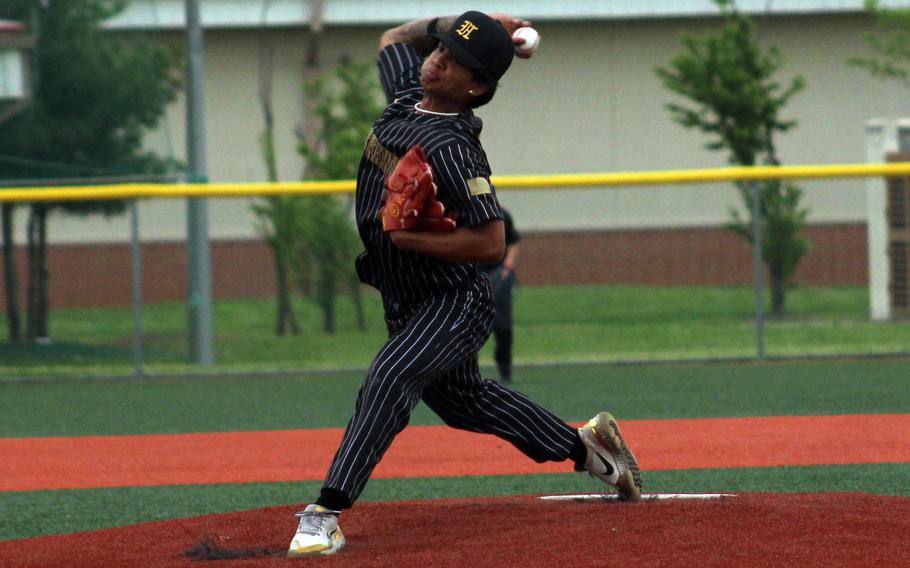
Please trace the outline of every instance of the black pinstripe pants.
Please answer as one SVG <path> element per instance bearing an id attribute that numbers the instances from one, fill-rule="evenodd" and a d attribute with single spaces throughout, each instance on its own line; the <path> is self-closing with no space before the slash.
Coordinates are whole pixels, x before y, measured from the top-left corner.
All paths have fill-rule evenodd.
<path id="1" fill-rule="evenodd" d="M 494 381 L 482 379 L 479 372 L 477 354 L 489 335 L 493 320 L 492 291 L 486 279 L 477 279 L 468 289 L 456 290 L 429 299 L 399 314 L 387 308 L 386 317 L 390 337 L 372 362 L 359 392 L 354 412 L 327 475 L 324 487 L 342 492 L 353 502 L 358 498 L 372 472 L 396 436 L 407 424 L 412 411 L 421 399 L 450 426 L 474 432 L 493 434 L 509 442 L 537 462 L 566 460 L 577 438 L 575 429 L 525 396 Z"/>

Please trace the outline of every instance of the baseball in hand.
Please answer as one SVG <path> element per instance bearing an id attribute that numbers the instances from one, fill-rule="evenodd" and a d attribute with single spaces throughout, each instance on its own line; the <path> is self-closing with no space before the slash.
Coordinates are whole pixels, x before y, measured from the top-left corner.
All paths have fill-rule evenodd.
<path id="1" fill-rule="evenodd" d="M 540 35 L 534 28 L 528 27 L 521 27 L 516 30 L 512 36 L 515 39 L 525 39 L 524 43 L 515 45 L 515 52 L 522 55 L 530 55 L 536 51 L 540 44 Z"/>

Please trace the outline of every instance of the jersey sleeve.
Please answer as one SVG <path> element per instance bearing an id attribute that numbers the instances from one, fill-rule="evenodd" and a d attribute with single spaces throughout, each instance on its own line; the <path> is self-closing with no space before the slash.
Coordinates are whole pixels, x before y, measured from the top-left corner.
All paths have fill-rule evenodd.
<path id="1" fill-rule="evenodd" d="M 411 88 L 420 86 L 420 70 L 423 60 L 412 46 L 399 43 L 395 43 L 387 46 L 381 50 L 377 64 L 379 69 L 379 78 L 386 96 L 387 102 L 391 102 L 395 99 L 397 94 Z"/>
<path id="2" fill-rule="evenodd" d="M 489 177 L 490 173 L 486 159 L 482 152 L 467 145 L 451 144 L 442 147 L 428 156 L 438 190 L 438 197 L 449 211 L 454 211 L 457 216 L 457 225 L 475 227 L 493 219 L 503 219 L 502 211 Z"/>

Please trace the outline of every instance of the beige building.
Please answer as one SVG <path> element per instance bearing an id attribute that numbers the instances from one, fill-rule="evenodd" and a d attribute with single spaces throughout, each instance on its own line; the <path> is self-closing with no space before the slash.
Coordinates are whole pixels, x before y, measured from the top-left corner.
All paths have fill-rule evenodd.
<path id="1" fill-rule="evenodd" d="M 723 167 L 726 156 L 705 150 L 706 136 L 675 125 L 664 105 L 674 100 L 653 71 L 681 51 L 680 33 L 718 29 L 717 10 L 710 1 L 506 1 L 466 4 L 437 1 L 408 2 L 324 0 L 321 67 L 327 71 L 344 55 L 359 60 L 373 60 L 380 31 L 404 21 L 429 15 L 454 14 L 470 8 L 514 13 L 531 19 L 542 35 L 541 49 L 531 61 L 516 60 L 494 101 L 477 112 L 485 120 L 484 144 L 496 175 L 611 172 Z M 561 281 L 703 284 L 726 284 L 750 281 L 747 246 L 719 227 L 729 220 L 729 208 L 742 206 L 732 184 L 707 185 L 608 189 L 502 191 L 501 198 L 529 238 L 525 248 L 526 284 Z M 862 0 L 741 0 L 738 5 L 757 19 L 760 42 L 780 47 L 785 62 L 780 81 L 803 75 L 808 86 L 784 111 L 800 125 L 778 140 L 780 159 L 787 165 L 861 163 L 867 160 L 865 128 L 869 118 L 910 116 L 910 96 L 899 82 L 882 82 L 845 63 L 846 57 L 867 52 L 862 33 L 876 29 L 874 20 L 862 11 Z M 205 32 L 205 113 L 209 178 L 218 182 L 264 181 L 266 176 L 257 141 L 264 125 L 258 99 L 259 59 L 262 47 L 275 48 L 274 91 L 279 170 L 282 181 L 299 180 L 303 167 L 293 131 L 303 120 L 303 58 L 309 36 L 309 0 L 201 0 Z M 867 212 L 866 179 L 803 182 L 814 248 L 800 273 L 801 281 L 821 284 L 866 283 L 867 273 L 865 226 Z M 259 250 L 247 200 L 212 199 L 208 204 L 216 264 L 226 245 L 259 251 L 260 282 L 235 293 L 265 294 L 271 284 L 267 251 Z M 133 0 L 126 12 L 108 24 L 118 33 L 150 33 L 182 42 L 183 0 Z M 124 246 L 130 232 L 126 217 L 107 221 L 58 217 L 49 224 L 52 244 L 65 247 L 73 258 L 99 240 L 111 247 Z M 185 206 L 181 200 L 146 200 L 140 209 L 142 239 L 148 246 L 169 247 L 177 256 L 186 233 Z M 162 125 L 146 139 L 149 147 L 182 160 L 186 153 L 183 100 L 170 107 Z M 910 2 L 883 2 L 887 5 L 910 6 Z"/>

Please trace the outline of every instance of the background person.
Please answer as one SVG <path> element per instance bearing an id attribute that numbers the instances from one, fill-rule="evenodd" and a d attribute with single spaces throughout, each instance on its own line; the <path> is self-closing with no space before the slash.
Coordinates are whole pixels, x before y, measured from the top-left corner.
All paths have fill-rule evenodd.
<path id="1" fill-rule="evenodd" d="M 515 229 L 513 219 L 510 213 L 504 207 L 502 211 L 505 231 L 506 252 L 500 262 L 489 264 L 482 264 L 481 268 L 490 280 L 494 289 L 494 301 L 495 315 L 493 327 L 494 351 L 494 359 L 502 382 L 509 384 L 512 380 L 513 319 L 512 313 L 513 299 L 513 288 L 516 283 L 515 264 L 519 248 L 518 243 L 521 238 L 520 233 Z"/>

